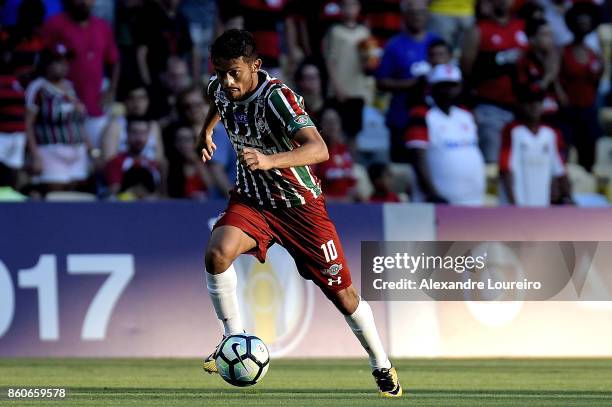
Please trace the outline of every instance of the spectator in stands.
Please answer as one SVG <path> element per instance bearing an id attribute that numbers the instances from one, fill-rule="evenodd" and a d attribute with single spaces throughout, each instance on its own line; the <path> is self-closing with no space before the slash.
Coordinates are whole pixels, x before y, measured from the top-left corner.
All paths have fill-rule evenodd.
<path id="1" fill-rule="evenodd" d="M 470 30 L 466 34 L 461 60 L 461 68 L 466 77 L 468 86 L 473 89 L 476 100 L 476 105 L 474 112 L 478 126 L 480 146 L 487 162 L 497 162 L 501 137 L 501 131 L 503 126 L 514 119 L 513 109 L 516 99 L 514 95 L 512 77 L 516 71 L 516 64 L 527 44 L 527 40 L 524 31 L 524 21 L 512 18 L 510 12 L 511 0 L 491 0 L 490 9 L 485 9 L 486 15 Z"/>
<path id="2" fill-rule="evenodd" d="M 18 11 L 16 25 L 0 32 L 0 41 L 4 45 L 1 47 L 12 51 L 12 72 L 20 81 L 25 88 L 34 77 L 37 61 L 40 53 L 44 47 L 40 31 L 42 26 L 45 13 L 45 6 L 42 0 L 23 0 L 18 7 Z"/>
<path id="3" fill-rule="evenodd" d="M 128 148 L 127 137 L 127 121 L 126 117 L 133 116 L 138 116 L 143 117 L 148 116 L 150 101 L 147 88 L 141 83 L 133 83 L 131 89 L 127 90 L 127 95 L 123 102 L 125 109 L 125 115 L 120 115 L 113 118 L 105 130 L 102 142 L 102 159 L 107 162 L 119 153 L 127 152 Z M 151 120 L 149 126 L 149 135 L 147 141 L 142 153 L 146 158 L 162 163 L 165 159 L 160 127 L 156 120 Z"/>
<path id="4" fill-rule="evenodd" d="M 142 13 L 145 0 L 118 0 L 117 3 L 114 30 L 119 54 L 121 62 L 117 98 L 121 100 L 125 99 L 127 88 L 131 87 L 133 83 L 142 81 L 138 67 L 137 54 L 137 45 L 138 33 L 136 32 L 140 13 Z"/>
<path id="5" fill-rule="evenodd" d="M 23 201 L 28 198 L 15 190 L 15 173 L 13 169 L 0 162 L 0 202 L 14 202 Z"/>
<path id="6" fill-rule="evenodd" d="M 1 44 L 0 49 L 0 159 L 0 163 L 6 166 L 7 171 L 15 172 L 21 169 L 24 165 L 26 139 L 25 132 L 25 96 L 24 91 L 14 72 L 13 65 L 13 54 L 10 49 L 3 48 L 5 44 Z"/>
<path id="7" fill-rule="evenodd" d="M 41 54 L 39 65 L 42 76 L 30 83 L 26 91 L 26 129 L 28 148 L 31 155 L 33 172 L 37 175 L 35 181 L 41 184 L 42 192 L 65 190 L 73 190 L 78 182 L 84 181 L 88 176 L 88 156 L 84 123 L 87 108 L 79 100 L 71 82 L 67 80 L 70 53 L 63 44 L 57 43 L 53 48 L 44 50 Z"/>
<path id="8" fill-rule="evenodd" d="M 130 168 L 123 174 L 120 188 L 116 198 L 121 201 L 148 200 L 158 198 L 158 185 L 154 174 L 149 170 L 143 167 L 135 166 Z"/>
<path id="9" fill-rule="evenodd" d="M 112 30 L 106 21 L 91 15 L 94 0 L 66 0 L 64 3 L 65 11 L 50 18 L 43 27 L 43 34 L 46 44 L 52 45 L 58 43 L 64 44 L 73 55 L 70 64 L 69 78 L 73 83 L 79 98 L 87 108 L 87 117 L 85 125 L 90 144 L 94 147 L 100 148 L 102 132 L 107 123 L 103 108 L 114 101 L 120 72 L 119 57 Z M 103 94 L 102 89 L 105 68 L 111 73 L 109 86 Z"/>
<path id="10" fill-rule="evenodd" d="M 237 157 L 225 128 L 220 121 L 213 131 L 213 138 L 217 147 L 211 161 L 206 164 L 212 179 L 209 185 L 216 188 L 208 190 L 210 198 L 227 198 L 236 181 L 236 174 L 237 168 L 236 163 Z M 204 109 L 204 115 L 208 113 L 209 106 L 206 102 Z"/>
<path id="11" fill-rule="evenodd" d="M 503 139 L 501 149 L 499 166 L 503 189 L 508 203 L 520 206 L 548 206 L 552 203 L 572 203 L 569 183 L 561 156 L 560 151 L 563 142 L 559 131 L 542 123 L 544 93 L 540 92 L 532 92 L 527 89 L 519 91 L 520 115 L 518 120 L 507 125 L 503 131 Z"/>
<path id="12" fill-rule="evenodd" d="M 176 108 L 176 119 L 165 128 L 163 133 L 164 147 L 168 159 L 172 160 L 173 156 L 176 152 L 174 145 L 174 136 L 178 128 L 184 126 L 191 127 L 195 134 L 199 134 L 205 119 L 205 109 L 207 106 L 200 87 L 194 85 L 185 89 L 177 95 Z"/>
<path id="13" fill-rule="evenodd" d="M 243 17 L 244 25 L 244 29 L 252 33 L 255 41 L 259 56 L 262 60 L 262 67 L 273 77 L 282 77 L 282 72 L 280 68 L 280 60 L 282 52 L 281 47 L 283 40 L 279 26 L 285 23 L 287 15 L 287 6 L 288 0 L 276 0 L 272 1 L 262 0 L 237 0 L 238 6 L 238 14 Z"/>
<path id="14" fill-rule="evenodd" d="M 452 58 L 452 51 L 449 45 L 446 41 L 442 39 L 438 39 L 431 42 L 428 49 L 427 60 L 431 67 L 441 64 L 447 64 L 451 62 Z"/>
<path id="15" fill-rule="evenodd" d="M 468 29 L 472 27 L 474 20 L 474 0 L 431 0 L 429 7 L 430 14 L 429 21 L 429 30 L 441 36 L 449 45 L 452 50 L 460 48 L 463 43 L 464 34 Z"/>
<path id="16" fill-rule="evenodd" d="M 485 171 L 484 160 L 477 144 L 477 130 L 475 121 L 471 113 L 455 104 L 461 92 L 461 70 L 452 64 L 436 65 L 428 76 L 433 104 L 429 107 L 422 106 L 414 108 L 410 114 L 410 124 L 406 132 L 405 141 L 411 153 L 411 162 L 415 171 L 417 184 L 414 188 L 413 201 L 424 201 L 436 203 L 447 203 L 459 205 L 482 205 L 485 189 Z"/>
<path id="17" fill-rule="evenodd" d="M 307 112 L 316 124 L 320 122 L 321 114 L 326 104 L 325 96 L 323 91 L 324 87 L 324 79 L 320 67 L 313 59 L 307 58 L 297 67 L 294 77 L 297 92 L 304 98 L 304 104 Z"/>
<path id="18" fill-rule="evenodd" d="M 188 21 L 179 8 L 180 0 L 161 0 L 156 2 L 148 2 L 143 9 L 135 29 L 137 48 L 137 58 L 140 75 L 145 84 L 150 87 L 152 99 L 151 113 L 155 118 L 159 118 L 166 114 L 165 93 L 163 89 L 162 74 L 166 70 L 167 64 L 171 57 L 175 56 L 191 62 L 191 76 L 199 79 L 199 58 L 197 49 L 194 45 L 189 29 Z"/>
<path id="19" fill-rule="evenodd" d="M 177 108 L 177 98 L 179 94 L 193 85 L 193 81 L 189 73 L 189 69 L 187 63 L 183 59 L 173 56 L 168 59 L 165 72 L 161 74 L 161 87 L 157 102 L 157 108 L 161 115 L 160 122 L 163 126 L 177 119 L 178 115 Z"/>
<path id="20" fill-rule="evenodd" d="M 316 166 L 315 172 L 317 176 L 321 181 L 323 191 L 327 200 L 349 202 L 357 199 L 357 193 L 355 189 L 356 183 L 353 166 L 353 159 L 350 152 L 343 133 L 341 118 L 336 110 L 329 108 L 323 112 L 321 120 L 321 133 L 327 145 L 329 153 L 329 160 Z"/>
<path id="21" fill-rule="evenodd" d="M 307 1 L 299 0 L 289 0 L 287 7 L 287 18 L 285 22 L 287 41 L 287 52 L 291 64 L 297 67 L 305 57 L 317 63 L 323 61 L 322 44 L 324 36 L 332 25 L 336 23 L 340 23 L 342 19 L 340 7 L 340 0 L 311 0 Z"/>
<path id="22" fill-rule="evenodd" d="M 576 147 L 578 154 L 578 163 L 590 172 L 594 162 L 596 140 L 602 133 L 599 123 L 596 101 L 599 82 L 603 73 L 603 62 L 601 56 L 592 50 L 584 41 L 586 36 L 594 30 L 599 20 L 598 7 L 590 3 L 578 3 L 568 11 L 566 17 L 567 25 L 574 35 L 574 39 L 572 43 L 564 48 L 562 56 L 561 81 L 564 93 L 564 107 L 562 113 L 563 122 L 562 127 L 566 141 Z"/>
<path id="23" fill-rule="evenodd" d="M 519 7 L 517 13 L 517 17 L 527 22 L 529 19 L 540 20 L 542 19 L 546 21 L 546 19 L 543 7 L 535 1 L 529 0 Z"/>
<path id="24" fill-rule="evenodd" d="M 544 121 L 556 126 L 559 107 L 558 100 L 562 93 L 561 86 L 559 80 L 560 56 L 555 45 L 551 28 L 545 20 L 532 18 L 527 20 L 525 30 L 529 43 L 529 48 L 517 63 L 517 69 L 515 89 L 524 88 L 536 93 L 543 92 L 545 96 L 544 103 Z"/>
<path id="25" fill-rule="evenodd" d="M 390 169 L 388 165 L 380 162 L 371 164 L 368 168 L 368 174 L 374 190 L 369 199 L 370 202 L 377 202 L 381 203 L 386 202 L 400 202 L 400 198 L 392 189 L 393 177 Z"/>
<path id="26" fill-rule="evenodd" d="M 195 81 L 199 81 L 202 75 L 208 73 L 209 55 L 209 48 L 215 38 L 214 34 L 218 11 L 218 1 L 214 0 L 182 0 L 180 7 L 182 12 L 186 17 L 189 22 L 189 28 L 194 45 L 198 52 L 199 61 L 196 61 L 199 65 L 198 71 L 200 76 L 194 76 Z"/>
<path id="27" fill-rule="evenodd" d="M 390 39 L 402 31 L 403 27 L 401 4 L 402 0 L 369 0 L 364 3 L 364 13 L 366 22 L 370 29 L 373 35 L 377 40 L 380 45 L 384 47 Z"/>
<path id="28" fill-rule="evenodd" d="M 179 127 L 175 133 L 174 142 L 177 153 L 174 159 L 169 163 L 168 182 L 168 195 L 173 198 L 206 199 L 208 190 L 213 184 L 212 176 L 209 172 L 210 166 L 203 163 L 196 149 L 196 136 L 192 127 Z"/>
<path id="29" fill-rule="evenodd" d="M 0 0 L 0 26 L 5 27 L 9 27 L 17 25 L 17 21 L 19 18 L 19 8 L 25 0 Z M 45 20 L 56 14 L 60 13 L 62 10 L 62 6 L 63 0 L 43 0 L 45 8 L 43 15 Z"/>
<path id="30" fill-rule="evenodd" d="M 244 29 L 244 20 L 239 5 L 239 0 L 226 0 L 222 1 L 217 1 L 218 13 L 216 32 L 215 37 L 219 35 L 226 30 L 233 29 Z"/>
<path id="31" fill-rule="evenodd" d="M 169 162 L 175 162 L 180 159 L 180 154 L 176 147 L 175 136 L 180 128 L 187 127 L 192 129 L 193 134 L 199 135 L 209 108 L 208 104 L 204 99 L 201 88 L 197 86 L 191 86 L 180 93 L 177 98 L 177 106 L 178 118 L 164 129 L 163 135 L 165 151 Z M 236 157 L 222 123 L 218 123 L 214 130 L 214 137 L 217 148 L 212 160 L 206 164 L 213 180 L 208 184 L 209 195 L 216 197 L 227 197 L 236 176 Z"/>
<path id="32" fill-rule="evenodd" d="M 127 136 L 128 150 L 118 154 L 109 161 L 106 167 L 106 177 L 111 195 L 115 195 L 136 185 L 151 185 L 146 182 L 142 182 L 143 179 L 150 179 L 146 176 L 143 176 L 144 170 L 149 173 L 154 182 L 154 191 L 158 191 L 161 184 L 161 176 L 158 163 L 148 158 L 144 154 L 144 150 L 147 144 L 150 132 L 150 121 L 147 117 L 139 116 L 129 116 L 127 119 Z M 126 183 L 126 176 L 131 169 L 134 169 L 130 176 L 139 180 L 139 182 L 132 182 Z M 151 188 L 145 188 L 148 192 Z M 133 181 L 129 177 L 128 180 Z"/>
<path id="33" fill-rule="evenodd" d="M 358 22 L 361 8 L 358 0 L 341 0 L 342 23 L 334 24 L 329 30 L 324 39 L 324 46 L 327 71 L 329 75 L 330 82 L 329 95 L 335 99 L 335 106 L 342 119 L 344 131 L 351 141 L 361 129 L 362 120 L 362 111 L 364 104 L 371 105 L 374 94 L 374 81 L 372 77 L 366 76 L 363 70 L 358 49 L 358 44 L 370 36 L 369 29 Z"/>
<path id="34" fill-rule="evenodd" d="M 387 124 L 391 133 L 391 160 L 395 162 L 408 162 L 407 151 L 404 144 L 404 135 L 408 120 L 406 113 L 410 107 L 423 103 L 425 83 L 425 78 L 429 70 L 429 65 L 427 61 L 427 52 L 430 43 L 440 38 L 436 35 L 426 31 L 428 13 L 426 0 L 403 0 L 401 4 L 405 22 L 405 30 L 391 39 L 386 45 L 380 67 L 377 73 L 377 85 L 380 90 L 392 92 L 392 97 L 387 114 Z"/>

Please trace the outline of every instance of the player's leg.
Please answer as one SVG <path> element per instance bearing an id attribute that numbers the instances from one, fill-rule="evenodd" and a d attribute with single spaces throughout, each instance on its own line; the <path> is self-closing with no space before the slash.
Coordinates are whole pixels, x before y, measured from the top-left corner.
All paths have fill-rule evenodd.
<path id="1" fill-rule="evenodd" d="M 250 251 L 257 245 L 256 241 L 250 236 L 237 227 L 233 226 L 222 226 L 213 230 L 205 255 L 206 277 L 207 288 L 217 316 L 224 326 L 224 335 L 230 335 L 243 332 L 243 327 L 238 307 L 238 301 L 236 293 L 237 281 L 237 276 L 232 263 L 240 254 Z"/>
<path id="2" fill-rule="evenodd" d="M 283 244 L 293 256 L 302 275 L 316 282 L 325 294 L 343 314 L 350 327 L 368 354 L 371 367 L 382 395 L 393 397 L 400 396 L 402 391 L 396 373 L 387 356 L 376 328 L 372 311 L 368 303 L 360 298 L 351 281 L 351 276 L 337 232 L 328 215 L 322 200 L 318 200 L 299 207 L 286 209 L 279 213 L 266 212 L 266 218 L 278 234 Z"/>
<path id="3" fill-rule="evenodd" d="M 344 316 L 349 326 L 369 356 L 369 362 L 372 369 L 372 373 L 376 381 L 380 391 L 380 395 L 386 397 L 399 397 L 403 394 L 396 370 L 392 365 L 385 351 L 376 327 L 373 313 L 369 304 L 359 296 L 356 288 L 352 285 L 337 291 L 327 289 L 327 287 L 321 286 L 323 292 Z"/>
<path id="4" fill-rule="evenodd" d="M 257 245 L 256 241 L 236 226 L 221 226 L 213 230 L 205 255 L 205 263 L 206 269 L 205 274 L 207 289 L 217 317 L 223 325 L 224 337 L 244 331 L 241 317 L 239 311 L 238 300 L 236 291 L 237 285 L 237 276 L 232 263 L 239 255 L 252 249 Z M 204 360 L 203 369 L 209 373 L 218 373 L 215 361 L 217 348 Z"/>
<path id="5" fill-rule="evenodd" d="M 205 275 L 207 288 L 217 316 L 224 326 L 224 336 L 240 333 L 244 330 L 239 311 L 237 293 L 237 276 L 232 263 L 241 254 L 245 253 L 254 254 L 262 263 L 266 256 L 266 250 L 273 238 L 268 226 L 260 213 L 253 208 L 238 201 L 230 200 L 229 206 L 215 224 L 206 250 L 205 259 L 206 270 Z M 203 369 L 209 373 L 218 373 L 215 363 L 216 349 L 204 361 Z"/>
<path id="6" fill-rule="evenodd" d="M 370 364 L 373 369 L 386 368 L 390 368 L 391 364 L 385 351 L 377 331 L 373 314 L 371 307 L 365 300 L 361 299 L 357 291 L 353 285 L 338 291 L 334 291 L 327 289 L 323 289 L 324 293 L 344 316 L 349 326 L 368 354 Z"/>

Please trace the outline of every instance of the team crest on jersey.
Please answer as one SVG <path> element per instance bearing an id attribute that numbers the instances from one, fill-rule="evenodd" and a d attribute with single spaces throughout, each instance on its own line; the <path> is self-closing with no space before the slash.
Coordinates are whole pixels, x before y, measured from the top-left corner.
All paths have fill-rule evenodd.
<path id="1" fill-rule="evenodd" d="M 295 123 L 300 125 L 304 125 L 308 123 L 308 119 L 307 116 L 302 115 L 295 118 L 294 121 Z"/>
<path id="2" fill-rule="evenodd" d="M 268 127 L 264 117 L 260 117 L 262 116 L 256 118 L 255 123 L 257 129 L 259 133 L 267 133 L 268 131 Z"/>
<path id="3" fill-rule="evenodd" d="M 342 264 L 334 264 L 327 269 L 322 270 L 321 273 L 324 275 L 330 276 L 334 276 L 338 274 L 343 268 Z"/>

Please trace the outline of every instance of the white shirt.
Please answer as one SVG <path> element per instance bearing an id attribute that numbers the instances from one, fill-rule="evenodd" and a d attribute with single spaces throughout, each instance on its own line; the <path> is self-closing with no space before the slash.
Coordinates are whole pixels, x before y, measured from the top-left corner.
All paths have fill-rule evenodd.
<path id="1" fill-rule="evenodd" d="M 406 147 L 411 148 L 425 148 L 427 152 L 427 161 L 433 184 L 437 191 L 452 204 L 463 205 L 482 205 L 485 189 L 485 166 L 483 157 L 478 145 L 477 127 L 472 114 L 468 111 L 459 107 L 452 106 L 447 114 L 435 106 L 429 109 L 421 108 L 414 109 L 411 115 L 411 126 L 407 129 L 406 140 Z M 420 201 L 425 200 L 423 194 L 416 184 L 414 201 Z"/>
<path id="2" fill-rule="evenodd" d="M 542 124 L 534 134 L 525 124 L 513 123 L 504 128 L 500 161 L 500 171 L 509 171 L 512 176 L 512 189 L 517 206 L 549 206 L 551 186 L 553 178 L 564 175 L 565 169 L 559 153 L 559 132 L 548 126 Z"/>

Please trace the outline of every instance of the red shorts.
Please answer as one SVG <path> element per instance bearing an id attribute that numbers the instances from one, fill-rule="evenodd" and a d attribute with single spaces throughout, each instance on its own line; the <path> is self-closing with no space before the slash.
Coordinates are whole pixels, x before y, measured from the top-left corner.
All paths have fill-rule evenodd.
<path id="1" fill-rule="evenodd" d="M 233 195 L 225 211 L 217 221 L 213 229 L 222 226 L 233 226 L 242 230 L 257 242 L 257 246 L 247 253 L 253 255 L 261 262 L 265 262 L 267 250 L 273 243 L 278 243 L 284 247 L 293 258 L 302 277 L 313 281 L 323 289 L 338 291 L 351 285 L 351 276 L 335 226 L 329 218 L 322 196 L 301 206 L 286 208 L 264 208 L 249 203 Z"/>

